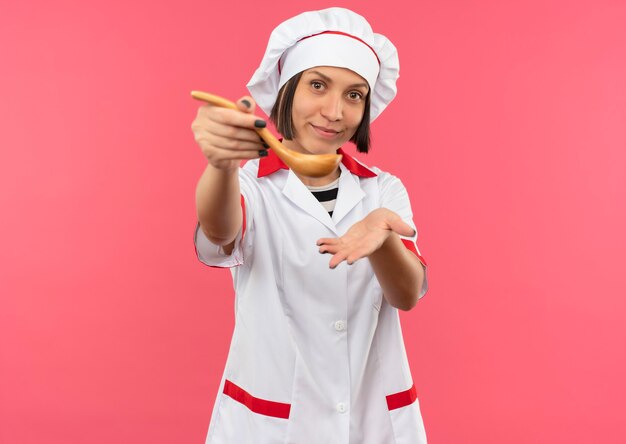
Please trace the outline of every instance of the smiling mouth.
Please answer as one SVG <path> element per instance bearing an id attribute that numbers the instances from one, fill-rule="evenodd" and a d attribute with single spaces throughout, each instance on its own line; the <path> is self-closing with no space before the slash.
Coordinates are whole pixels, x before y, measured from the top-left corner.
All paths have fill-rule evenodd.
<path id="1" fill-rule="evenodd" d="M 341 133 L 341 131 L 339 131 L 332 129 L 319 126 L 318 126 L 311 124 L 311 125 L 316 131 L 319 134 L 326 137 L 333 137 Z"/>

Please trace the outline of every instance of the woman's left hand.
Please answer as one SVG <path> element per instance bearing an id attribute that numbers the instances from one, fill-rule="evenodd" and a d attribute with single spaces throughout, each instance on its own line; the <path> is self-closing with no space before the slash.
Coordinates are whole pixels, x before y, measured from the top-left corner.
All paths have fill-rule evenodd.
<path id="1" fill-rule="evenodd" d="M 317 241 L 320 253 L 328 253 L 333 255 L 329 264 L 332 269 L 345 260 L 350 266 L 359 259 L 370 255 L 379 249 L 393 232 L 399 235 L 410 237 L 415 234 L 414 229 L 403 221 L 396 213 L 385 208 L 380 208 L 371 212 L 363 219 L 355 224 L 342 236 L 338 238 L 322 238 Z"/>

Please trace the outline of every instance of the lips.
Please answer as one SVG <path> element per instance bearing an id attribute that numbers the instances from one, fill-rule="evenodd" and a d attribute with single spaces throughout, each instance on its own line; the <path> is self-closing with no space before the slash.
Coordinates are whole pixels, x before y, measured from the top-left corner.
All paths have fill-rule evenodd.
<path id="1" fill-rule="evenodd" d="M 311 124 L 311 125 L 316 132 L 321 135 L 325 137 L 332 137 L 336 136 L 342 132 L 331 128 L 324 127 Z"/>

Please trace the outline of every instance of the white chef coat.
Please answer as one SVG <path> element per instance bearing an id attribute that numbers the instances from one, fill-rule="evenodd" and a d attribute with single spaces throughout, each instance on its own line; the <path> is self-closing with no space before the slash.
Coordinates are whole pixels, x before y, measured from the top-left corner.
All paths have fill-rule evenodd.
<path id="1" fill-rule="evenodd" d="M 343 152 L 338 195 L 332 218 L 301 181 L 270 150 L 267 158 L 248 162 L 239 172 L 244 224 L 236 239 L 233 253 L 227 256 L 221 248 L 210 243 L 198 225 L 194 239 L 198 258 L 206 265 L 231 268 L 235 291 L 235 327 L 229 354 L 209 427 L 206 444 L 325 444 L 329 443 L 362 444 L 426 444 L 426 436 L 405 351 L 397 309 L 388 304 L 368 260 L 360 260 L 350 266 L 343 262 L 334 271 L 329 268 L 330 255 L 319 254 L 316 242 L 319 238 L 340 236 L 374 209 L 384 207 L 393 211 L 414 228 L 408 194 L 399 179 L 376 168 L 368 168 Z M 424 263 L 415 244 L 416 236 L 402 240 Z M 425 280 L 421 297 L 428 288 Z"/>

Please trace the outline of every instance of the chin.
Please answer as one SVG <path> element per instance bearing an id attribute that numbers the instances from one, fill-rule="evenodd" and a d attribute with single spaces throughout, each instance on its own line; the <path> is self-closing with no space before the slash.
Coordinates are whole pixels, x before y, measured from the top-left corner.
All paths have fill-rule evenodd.
<path id="1" fill-rule="evenodd" d="M 307 150 L 312 154 L 334 154 L 337 150 L 343 146 L 343 143 L 339 144 L 335 143 L 330 143 L 322 141 L 317 143 L 313 142 L 307 146 Z"/>
<path id="2" fill-rule="evenodd" d="M 315 137 L 307 137 L 304 145 L 308 151 L 314 154 L 327 154 L 334 153 L 340 148 L 346 144 L 347 142 L 343 137 L 339 138 L 331 139 L 327 139 Z"/>

